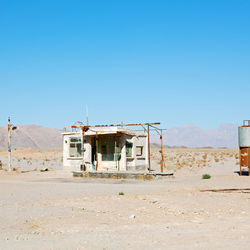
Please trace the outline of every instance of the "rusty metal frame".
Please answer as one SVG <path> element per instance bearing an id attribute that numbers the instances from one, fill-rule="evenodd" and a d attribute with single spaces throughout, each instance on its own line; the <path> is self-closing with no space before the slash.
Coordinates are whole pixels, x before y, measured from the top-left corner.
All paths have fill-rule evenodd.
<path id="1" fill-rule="evenodd" d="M 148 171 L 152 170 L 151 169 L 151 165 L 150 146 L 150 128 L 151 128 L 157 132 L 160 136 L 161 144 L 161 150 L 159 151 L 161 154 L 161 163 L 160 161 L 161 167 L 161 171 L 163 174 L 163 168 L 165 165 L 163 147 L 163 133 L 162 135 L 163 130 L 167 130 L 165 129 L 161 129 L 153 125 L 160 125 L 160 122 L 155 122 L 153 123 L 144 123 L 118 124 L 98 125 L 88 125 L 80 124 L 74 125 L 72 126 L 72 131 L 74 130 L 73 129 L 80 128 L 82 132 L 82 156 L 83 158 L 81 167 L 84 171 L 86 168 L 84 161 L 84 135 L 88 130 L 92 130 L 90 128 L 112 127 L 118 127 L 137 126 L 141 126 L 148 136 Z M 98 136 L 96 131 L 93 132 L 96 132 L 96 148 L 98 145 L 96 156 L 96 163 L 97 161 L 96 167 L 96 171 L 98 168 L 98 154 L 99 142 L 97 138 Z"/>

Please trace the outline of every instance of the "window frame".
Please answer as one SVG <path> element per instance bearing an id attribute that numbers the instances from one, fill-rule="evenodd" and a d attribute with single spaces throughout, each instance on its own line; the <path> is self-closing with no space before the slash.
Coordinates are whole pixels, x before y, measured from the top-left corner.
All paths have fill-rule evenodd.
<path id="1" fill-rule="evenodd" d="M 82 156 L 82 138 L 80 137 L 70 137 L 69 140 L 69 158 L 81 158 Z"/>
<path id="2" fill-rule="evenodd" d="M 144 146 L 136 146 L 136 157 L 139 158 L 144 157 Z M 138 154 L 137 149 L 140 149 L 140 154 Z"/>
<path id="3" fill-rule="evenodd" d="M 127 140 L 126 139 L 126 144 L 125 142 L 126 148 L 126 158 L 133 158 L 133 145 L 134 147 L 133 142 L 131 142 Z M 130 149 L 130 155 L 128 155 L 128 149 Z"/>

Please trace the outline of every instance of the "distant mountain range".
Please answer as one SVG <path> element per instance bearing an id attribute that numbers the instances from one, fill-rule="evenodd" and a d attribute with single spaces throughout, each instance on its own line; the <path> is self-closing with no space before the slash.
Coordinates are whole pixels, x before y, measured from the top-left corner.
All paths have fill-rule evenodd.
<path id="1" fill-rule="evenodd" d="M 13 148 L 58 148 L 62 147 L 62 136 L 61 133 L 63 132 L 57 129 L 51 128 L 35 125 L 17 125 L 17 130 L 12 131 L 11 143 Z M 2 126 L 4 127 L 0 127 L 0 148 L 7 148 L 8 141 L 7 134 L 7 126 Z"/>
<path id="2" fill-rule="evenodd" d="M 165 145 L 173 147 L 175 146 L 196 147 L 210 147 L 219 148 L 221 147 L 234 148 L 238 147 L 237 126 L 230 124 L 222 124 L 216 129 L 205 130 L 192 124 L 187 124 L 187 125 L 176 127 L 171 128 L 167 130 L 167 134 L 163 136 L 164 144 Z M 62 148 L 62 131 L 57 129 L 51 128 L 35 125 L 19 125 L 17 130 L 12 132 L 12 142 L 13 148 Z M 7 126 L 2 126 L 4 127 L 0 127 L 0 148 L 7 148 Z M 151 143 L 159 144 L 160 142 L 159 136 L 151 135 Z"/>
<path id="3" fill-rule="evenodd" d="M 218 129 L 213 129 L 205 130 L 199 127 L 192 124 L 188 124 L 183 126 L 175 127 L 171 128 L 167 130 L 166 135 L 163 136 L 164 144 L 165 145 L 173 147 L 175 146 L 196 147 L 208 147 L 219 148 L 223 147 L 230 148 L 238 148 L 238 126 L 230 124 L 221 124 Z M 151 142 L 160 144 L 159 136 L 152 136 Z"/>

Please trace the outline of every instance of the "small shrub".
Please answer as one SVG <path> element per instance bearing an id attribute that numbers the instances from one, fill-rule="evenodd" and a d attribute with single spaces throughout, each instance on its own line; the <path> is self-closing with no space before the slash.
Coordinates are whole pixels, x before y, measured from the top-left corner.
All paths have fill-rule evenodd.
<path id="1" fill-rule="evenodd" d="M 208 174 L 203 174 L 202 177 L 202 179 L 210 179 L 212 177 Z"/>
<path id="2" fill-rule="evenodd" d="M 124 193 L 123 192 L 119 192 L 119 195 L 124 195 Z"/>
<path id="3" fill-rule="evenodd" d="M 43 169 L 40 169 L 40 172 L 45 172 L 50 170 L 47 168 Z"/>
<path id="4" fill-rule="evenodd" d="M 215 162 L 219 162 L 219 159 L 217 158 L 215 158 Z"/>
<path id="5" fill-rule="evenodd" d="M 201 157 L 205 160 L 207 159 L 207 154 L 205 154 Z"/>

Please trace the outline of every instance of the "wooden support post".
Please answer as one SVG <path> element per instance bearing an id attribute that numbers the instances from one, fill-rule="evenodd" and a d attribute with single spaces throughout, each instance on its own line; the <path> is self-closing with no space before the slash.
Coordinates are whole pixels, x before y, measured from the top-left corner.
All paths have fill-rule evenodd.
<path id="1" fill-rule="evenodd" d="M 99 148 L 98 139 L 98 135 L 96 131 L 96 172 L 98 169 L 98 156 Z"/>
<path id="2" fill-rule="evenodd" d="M 11 171 L 11 129 L 10 118 L 8 118 L 8 171 Z"/>

